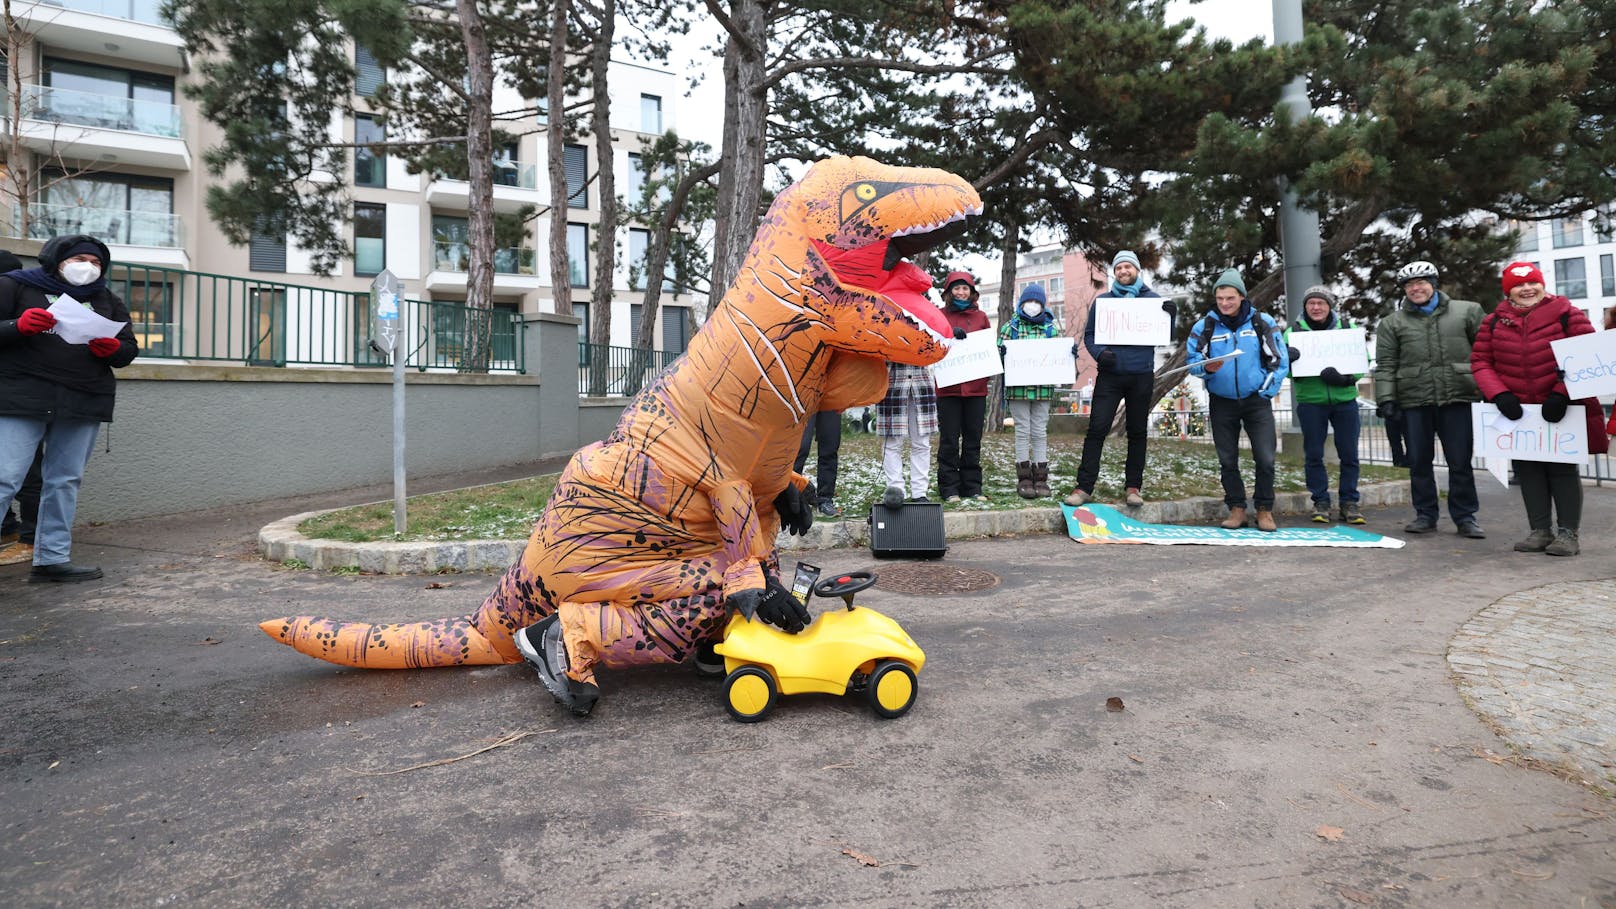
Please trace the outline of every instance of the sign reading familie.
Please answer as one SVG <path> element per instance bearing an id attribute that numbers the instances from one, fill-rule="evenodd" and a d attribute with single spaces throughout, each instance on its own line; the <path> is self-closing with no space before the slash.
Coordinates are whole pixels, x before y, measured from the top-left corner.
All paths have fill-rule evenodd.
<path id="1" fill-rule="evenodd" d="M 1616 393 L 1616 331 L 1599 331 L 1574 337 L 1550 341 L 1559 368 L 1563 370 L 1569 398 L 1576 399 Z"/>
<path id="2" fill-rule="evenodd" d="M 1333 367 L 1339 372 L 1348 376 L 1368 373 L 1369 369 L 1365 331 L 1362 326 L 1322 331 L 1290 331 L 1287 342 L 1299 351 L 1301 356 L 1291 364 L 1290 372 L 1293 377 L 1317 377 L 1326 367 Z"/>
<path id="3" fill-rule="evenodd" d="M 944 359 L 930 367 L 936 387 L 942 388 L 1003 373 L 1003 368 L 998 356 L 995 333 L 991 328 L 968 333 L 966 338 L 954 342 Z"/>
<path id="4" fill-rule="evenodd" d="M 1075 358 L 1072 352 L 1073 338 L 1062 336 L 1054 338 L 1013 339 L 1005 341 L 1004 373 L 1006 386 L 1068 385 L 1075 380 Z"/>
<path id="5" fill-rule="evenodd" d="M 1095 343 L 1104 345 L 1163 346 L 1172 344 L 1173 318 L 1161 308 L 1164 301 L 1159 298 L 1110 298 L 1102 297 L 1095 300 Z"/>
<path id="6" fill-rule="evenodd" d="M 1486 458 L 1487 469 L 1507 486 L 1509 462 L 1513 460 L 1582 464 L 1589 458 L 1587 427 L 1583 405 L 1571 405 L 1560 422 L 1549 423 L 1541 417 L 1541 405 L 1522 403 L 1523 417 L 1512 421 L 1500 413 L 1495 405 L 1475 402 L 1472 406 L 1472 429 L 1475 442 L 1474 455 Z"/>

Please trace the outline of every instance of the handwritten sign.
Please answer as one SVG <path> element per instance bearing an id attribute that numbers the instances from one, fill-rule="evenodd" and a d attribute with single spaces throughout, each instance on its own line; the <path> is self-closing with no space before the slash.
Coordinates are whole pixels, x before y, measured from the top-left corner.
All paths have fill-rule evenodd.
<path id="1" fill-rule="evenodd" d="M 1002 373 L 1003 369 L 997 353 L 995 335 L 991 328 L 968 333 L 965 339 L 956 341 L 950 348 L 944 359 L 930 367 L 936 387 L 942 388 Z"/>
<path id="2" fill-rule="evenodd" d="M 1006 352 L 1004 360 L 1004 385 L 1009 386 L 1065 385 L 1074 382 L 1077 364 L 1072 353 L 1073 339 L 1064 337 L 1010 340 L 1005 342 Z"/>
<path id="3" fill-rule="evenodd" d="M 1328 366 L 1345 375 L 1363 374 L 1369 372 L 1368 351 L 1364 327 L 1354 327 L 1322 331 L 1291 331 L 1287 342 L 1299 351 L 1302 356 L 1290 366 L 1292 377 L 1317 377 Z"/>
<path id="4" fill-rule="evenodd" d="M 1095 340 L 1097 344 L 1106 345 L 1162 346 L 1170 344 L 1174 319 L 1161 309 L 1162 300 L 1158 298 L 1133 299 L 1100 297 L 1095 299 Z"/>
<path id="5" fill-rule="evenodd" d="M 1616 393 L 1616 331 L 1603 331 L 1552 341 L 1551 345 L 1559 367 L 1563 372 L 1569 395 L 1573 399 Z"/>
<path id="6" fill-rule="evenodd" d="M 1486 458 L 1487 469 L 1506 486 L 1510 460 L 1582 464 L 1590 457 L 1583 405 L 1570 405 L 1563 419 L 1552 424 L 1542 419 L 1541 405 L 1522 404 L 1523 416 L 1521 420 L 1508 420 L 1493 404 L 1477 403 L 1472 405 L 1472 428 L 1476 455 Z"/>

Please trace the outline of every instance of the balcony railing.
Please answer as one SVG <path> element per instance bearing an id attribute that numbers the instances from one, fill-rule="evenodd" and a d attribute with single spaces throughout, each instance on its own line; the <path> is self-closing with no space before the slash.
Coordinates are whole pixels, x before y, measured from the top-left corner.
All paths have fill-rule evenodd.
<path id="1" fill-rule="evenodd" d="M 678 352 L 598 345 L 580 341 L 579 346 L 579 394 L 593 396 L 632 396 L 680 357 Z"/>
<path id="2" fill-rule="evenodd" d="M 168 20 L 161 15 L 161 0 L 42 0 L 43 5 L 56 6 L 72 10 L 166 27 L 172 27 Z"/>
<path id="3" fill-rule="evenodd" d="M 21 106 L 22 118 L 176 138 L 181 137 L 181 116 L 177 105 L 56 88 L 42 85 L 24 85 Z"/>
<path id="4" fill-rule="evenodd" d="M 503 248 L 494 250 L 494 272 L 500 274 L 532 276 L 536 274 L 535 251 L 530 248 Z M 469 268 L 470 249 L 469 244 L 455 241 L 434 241 L 434 270 L 450 272 L 467 272 Z"/>
<path id="5" fill-rule="evenodd" d="M 42 240 L 61 235 L 88 234 L 106 243 L 151 247 L 180 248 L 184 247 L 183 224 L 180 216 L 168 213 L 104 209 L 44 203 L 33 203 L 28 206 L 29 221 L 26 231 L 28 237 Z M 10 236 L 22 236 L 24 232 L 14 212 Z"/>
<path id="6" fill-rule="evenodd" d="M 493 185 L 519 188 L 532 190 L 537 188 L 537 170 L 535 164 L 526 164 L 502 159 L 493 162 Z"/>

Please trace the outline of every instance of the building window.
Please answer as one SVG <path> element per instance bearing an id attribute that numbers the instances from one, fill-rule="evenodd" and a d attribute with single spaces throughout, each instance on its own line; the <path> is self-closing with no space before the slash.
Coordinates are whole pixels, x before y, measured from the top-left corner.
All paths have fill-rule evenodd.
<path id="1" fill-rule="evenodd" d="M 640 347 L 640 325 L 643 315 L 644 308 L 643 304 L 630 304 L 630 347 Z"/>
<path id="2" fill-rule="evenodd" d="M 669 355 L 682 354 L 687 349 L 689 337 L 688 328 L 688 309 L 681 307 L 668 307 L 661 310 L 663 340 L 662 349 Z"/>
<path id="3" fill-rule="evenodd" d="M 433 263 L 434 270 L 453 272 L 469 272 L 469 227 L 467 217 L 432 215 Z"/>
<path id="4" fill-rule="evenodd" d="M 659 134 L 663 133 L 662 118 L 662 100 L 660 96 L 641 94 L 641 118 L 642 122 L 641 131 L 647 133 Z"/>
<path id="5" fill-rule="evenodd" d="M 651 231 L 642 229 L 629 229 L 629 265 L 630 289 L 640 291 L 646 289 L 646 278 L 647 258 Z"/>
<path id="6" fill-rule="evenodd" d="M 628 153 L 627 194 L 626 198 L 630 207 L 637 207 L 644 195 L 645 177 L 642 154 L 634 153 Z"/>
<path id="7" fill-rule="evenodd" d="M 1573 218 L 1554 219 L 1552 229 L 1552 242 L 1554 248 L 1563 248 L 1583 245 L 1583 233 L 1582 220 L 1580 215 Z"/>
<path id="8" fill-rule="evenodd" d="M 569 282 L 571 286 L 581 288 L 589 286 L 588 237 L 588 225 L 568 223 L 567 228 L 567 249 L 569 272 Z"/>
<path id="9" fill-rule="evenodd" d="M 1616 296 L 1616 267 L 1613 267 L 1613 254 L 1602 254 L 1600 258 L 1601 284 L 1601 294 L 1606 297 Z"/>
<path id="10" fill-rule="evenodd" d="M 271 232 L 261 227 L 255 227 L 251 235 L 249 247 L 249 267 L 250 271 L 285 273 L 287 264 L 287 245 L 285 232 Z"/>
<path id="11" fill-rule="evenodd" d="M 521 185 L 521 174 L 519 150 L 519 142 L 514 140 L 496 149 L 493 167 L 493 184 L 516 187 Z"/>
<path id="12" fill-rule="evenodd" d="M 354 157 L 355 167 L 355 185 L 386 188 L 386 155 L 384 150 L 356 146 Z M 384 127 L 371 115 L 355 114 L 355 144 L 361 146 L 367 143 L 382 143 L 386 141 Z"/>
<path id="13" fill-rule="evenodd" d="M 47 170 L 41 175 L 45 186 L 39 202 L 30 205 L 29 235 L 39 239 L 66 234 L 88 234 L 110 244 L 174 248 L 182 245 L 178 217 L 173 214 L 173 180 L 162 178 L 102 173 L 69 177 L 58 171 Z"/>
<path id="14" fill-rule="evenodd" d="M 377 275 L 386 267 L 386 206 L 379 204 L 356 203 L 354 207 L 354 262 L 356 275 Z"/>
<path id="15" fill-rule="evenodd" d="M 46 57 L 44 61 L 43 82 L 46 90 L 37 97 L 38 110 L 27 111 L 24 116 L 95 127 L 174 137 L 180 137 L 179 109 L 175 106 L 174 80 L 172 76 L 121 69 Z"/>
<path id="16" fill-rule="evenodd" d="M 368 48 L 356 42 L 355 46 L 354 63 L 356 76 L 354 89 L 356 94 L 363 97 L 372 97 L 385 81 L 385 72 Z"/>
<path id="17" fill-rule="evenodd" d="M 1554 290 L 1565 297 L 1576 299 L 1587 297 L 1587 289 L 1584 259 L 1579 257 L 1570 259 L 1559 259 L 1554 261 L 1555 285 Z"/>
<path id="18" fill-rule="evenodd" d="M 1529 221 L 1510 221 L 1508 229 L 1513 232 L 1517 239 L 1516 252 L 1533 252 L 1539 250 L 1538 223 Z"/>
<path id="19" fill-rule="evenodd" d="M 587 149 L 580 145 L 565 145 L 564 150 L 564 165 L 567 188 L 568 208 L 588 209 L 587 175 Z"/>
<path id="20" fill-rule="evenodd" d="M 589 303 L 585 302 L 572 302 L 572 313 L 579 321 L 579 349 L 580 353 L 579 364 L 580 368 L 590 366 L 589 333 L 590 332 Z"/>

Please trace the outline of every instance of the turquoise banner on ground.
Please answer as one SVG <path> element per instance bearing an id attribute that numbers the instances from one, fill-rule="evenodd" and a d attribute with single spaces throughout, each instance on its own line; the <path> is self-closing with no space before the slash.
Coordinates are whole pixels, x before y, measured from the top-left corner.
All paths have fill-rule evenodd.
<path id="1" fill-rule="evenodd" d="M 1405 541 L 1344 526 L 1285 528 L 1272 532 L 1264 532 L 1253 529 L 1230 530 L 1214 526 L 1158 525 L 1129 518 L 1113 507 L 1093 504 L 1080 507 L 1062 506 L 1070 537 L 1078 542 L 1088 544 L 1122 543 L 1127 544 L 1308 547 L 1403 548 Z"/>

